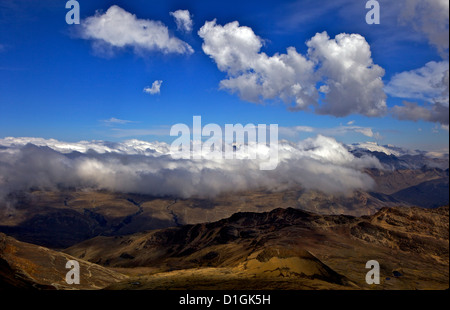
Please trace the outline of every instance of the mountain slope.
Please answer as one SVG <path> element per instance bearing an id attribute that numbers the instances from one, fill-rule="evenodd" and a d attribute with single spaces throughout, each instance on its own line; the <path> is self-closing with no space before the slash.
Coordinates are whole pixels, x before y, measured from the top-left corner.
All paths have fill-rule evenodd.
<path id="1" fill-rule="evenodd" d="M 283 284 L 283 288 L 295 289 L 316 288 L 337 288 L 413 289 L 448 288 L 449 242 L 449 211 L 448 207 L 431 210 L 416 208 L 385 208 L 373 215 L 359 218 L 348 216 L 320 215 L 293 209 L 279 209 L 263 213 L 237 213 L 227 219 L 212 223 L 192 225 L 140 233 L 128 236 L 112 237 L 98 237 L 78 244 L 64 251 L 70 254 L 105 266 L 128 268 L 149 267 L 151 275 L 113 285 L 112 288 L 134 288 L 138 289 L 159 287 L 174 288 L 189 284 L 190 289 L 202 287 L 201 279 L 209 278 L 209 288 L 224 288 L 223 283 L 239 288 L 238 282 L 242 280 L 253 288 L 269 288 Z M 380 262 L 382 282 L 378 287 L 370 287 L 365 282 L 366 262 L 374 259 Z M 268 281 L 263 275 L 271 274 Z M 297 280 L 283 282 L 285 278 Z M 272 256 L 274 265 L 269 264 Z M 308 260 L 312 265 L 304 264 Z M 131 283 L 141 283 L 136 286 Z"/>
<path id="2" fill-rule="evenodd" d="M 95 289 L 99 289 L 118 281 L 127 277 L 117 272 L 65 254 L 42 247 L 18 241 L 1 233 L 0 234 L 0 289 Z M 80 284 L 69 285 L 65 281 L 66 273 L 70 270 L 65 268 L 68 260 L 77 260 L 80 265 Z"/>
<path id="3" fill-rule="evenodd" d="M 414 205 L 416 205 L 428 208 L 435 208 L 449 203 L 449 183 L 448 178 L 442 178 L 424 182 L 414 186 L 404 189 L 393 194 L 391 196 L 396 199 Z"/>

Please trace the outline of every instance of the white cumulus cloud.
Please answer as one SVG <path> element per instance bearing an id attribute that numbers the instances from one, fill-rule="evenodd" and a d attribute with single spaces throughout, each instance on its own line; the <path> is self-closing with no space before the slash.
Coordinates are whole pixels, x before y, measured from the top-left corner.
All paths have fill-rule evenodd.
<path id="1" fill-rule="evenodd" d="M 203 51 L 213 59 L 220 70 L 227 73 L 228 78 L 220 82 L 221 88 L 237 93 L 244 100 L 257 103 L 262 100 L 279 98 L 287 103 L 295 101 L 297 106 L 307 107 L 314 104 L 317 97 L 317 92 L 314 85 L 313 63 L 309 61 L 292 47 L 288 48 L 287 53 L 270 56 L 260 51 L 265 42 L 255 34 L 251 28 L 244 26 L 240 26 L 238 22 L 234 22 L 221 26 L 214 21 L 206 22 L 199 32 L 199 36 L 204 40 Z"/>
<path id="2" fill-rule="evenodd" d="M 386 96 L 383 90 L 384 85 L 382 79 L 385 73 L 384 69 L 373 63 L 370 47 L 365 38 L 358 34 L 340 34 L 331 40 L 327 33 L 323 32 L 315 35 L 307 44 L 309 48 L 308 54 L 311 59 L 320 66 L 317 72 L 327 87 L 325 98 L 325 104 L 318 107 L 318 113 L 323 114 L 330 114 L 336 116 L 345 116 L 351 114 L 360 114 L 368 116 L 379 116 L 384 115 L 387 109 L 386 102 Z"/>
<path id="3" fill-rule="evenodd" d="M 173 16 L 177 25 L 178 30 L 184 31 L 187 32 L 191 32 L 193 28 L 193 21 L 190 12 L 187 10 L 178 10 L 170 13 L 171 16 Z"/>
<path id="4" fill-rule="evenodd" d="M 162 82 L 164 81 L 159 80 L 155 80 L 150 88 L 150 86 L 145 87 L 143 91 L 146 93 L 153 95 L 158 94 L 160 94 Z"/>
<path id="5" fill-rule="evenodd" d="M 198 33 L 203 40 L 202 50 L 213 59 L 220 70 L 227 74 L 227 78 L 220 83 L 220 87 L 238 95 L 244 100 L 257 103 L 269 99 L 280 99 L 291 106 L 292 110 L 306 110 L 314 108 L 316 113 L 343 116 L 356 113 L 368 116 L 380 116 L 386 112 L 386 96 L 383 90 L 384 85 L 381 78 L 384 74 L 384 70 L 373 62 L 371 57 L 370 46 L 362 36 L 354 34 L 341 34 L 330 40 L 326 32 L 316 34 L 307 44 L 309 48 L 307 56 L 298 53 L 294 47 L 288 47 L 286 53 L 270 56 L 260 50 L 264 45 L 264 40 L 255 34 L 251 28 L 239 25 L 237 21 L 221 26 L 215 20 L 205 23 Z M 325 99 L 319 104 L 319 92 L 324 93 Z M 317 85 L 320 81 L 322 85 L 317 90 Z"/>
<path id="6" fill-rule="evenodd" d="M 89 40 L 93 40 L 95 49 L 99 52 L 110 52 L 115 48 L 124 48 L 128 47 L 133 48 L 136 53 L 141 54 L 151 51 L 157 51 L 166 54 L 172 53 L 179 54 L 189 54 L 193 53 L 192 47 L 185 42 L 171 35 L 167 27 L 162 22 L 144 19 L 138 19 L 135 15 L 128 12 L 116 5 L 113 5 L 103 14 L 97 12 L 94 16 L 89 17 L 83 20 L 81 24 L 81 37 Z"/>

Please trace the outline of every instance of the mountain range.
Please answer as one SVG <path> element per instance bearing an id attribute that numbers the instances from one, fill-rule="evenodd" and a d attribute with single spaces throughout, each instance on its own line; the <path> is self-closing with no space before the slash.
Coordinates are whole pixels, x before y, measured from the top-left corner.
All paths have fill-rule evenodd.
<path id="1" fill-rule="evenodd" d="M 59 183 L 50 187 L 33 187 L 5 192 L 0 202 L 0 288 L 55 289 L 336 289 L 448 289 L 449 244 L 448 233 L 449 176 L 448 155 L 436 156 L 417 151 L 412 152 L 390 147 L 352 145 L 340 150 L 342 158 L 333 158 L 345 173 L 365 176 L 359 180 L 373 182 L 369 189 L 350 189 L 338 192 L 309 188 L 306 181 L 277 188 L 241 189 L 208 196 L 194 195 L 186 197 L 117 191 Z M 82 282 L 79 286 L 68 285 L 64 280 L 67 260 L 80 261 Z M 379 286 L 370 286 L 365 282 L 366 264 L 370 259 L 380 262 L 382 280 Z M 361 159 L 359 172 L 351 172 L 344 167 L 355 162 L 338 163 L 353 157 Z M 53 157 L 54 151 L 30 145 L 31 155 L 44 153 Z M 313 145 L 298 152 L 312 152 L 308 155 L 312 158 L 324 153 Z M 57 159 L 67 164 L 81 155 L 71 152 Z M 2 175 L 0 185 L 8 183 L 9 175 Z M 332 179 L 339 183 L 340 175 L 334 175 Z M 5 146 L 2 154 L 10 152 L 9 146 Z M 117 148 L 115 144 L 97 146 Z M 376 166 L 364 165 L 375 160 Z M 319 143 L 335 143 L 328 139 Z M 124 156 L 121 161 L 127 162 L 129 158 Z M 26 170 L 20 171 L 21 180 Z M 304 163 L 318 164 L 315 160 Z M 157 152 L 146 149 L 148 154 Z M 327 162 L 320 169 L 327 168 Z"/>
<path id="2" fill-rule="evenodd" d="M 449 237 L 449 207 L 430 209 L 404 207 L 384 208 L 371 216 L 356 217 L 341 215 L 320 215 L 290 208 L 259 213 L 241 212 L 220 221 L 148 231 L 122 236 L 100 236 L 87 240 L 61 251 L 57 251 L 18 241 L 3 234 L 0 235 L 0 279 L 2 287 L 20 287 L 42 289 L 247 289 L 448 289 Z M 65 264 L 68 259 L 75 259 L 80 262 L 81 286 L 69 285 L 64 282 Z M 366 263 L 370 259 L 380 263 L 381 283 L 376 286 L 366 284 Z"/>

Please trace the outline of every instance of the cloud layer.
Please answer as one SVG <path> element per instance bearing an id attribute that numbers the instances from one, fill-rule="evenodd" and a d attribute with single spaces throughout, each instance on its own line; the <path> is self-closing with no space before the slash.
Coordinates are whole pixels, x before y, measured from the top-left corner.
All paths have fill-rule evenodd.
<path id="1" fill-rule="evenodd" d="M 279 99 L 289 104 L 293 103 L 293 110 L 307 110 L 314 107 L 317 113 L 341 116 L 357 113 L 368 116 L 380 116 L 386 112 L 386 96 L 383 90 L 384 85 L 382 81 L 384 69 L 374 64 L 371 57 L 370 46 L 362 36 L 355 34 L 341 34 L 332 39 L 325 32 L 316 34 L 311 40 L 306 43 L 309 48 L 307 55 L 300 55 L 294 47 L 289 47 L 286 54 L 277 54 L 270 56 L 260 51 L 265 42 L 254 33 L 250 27 L 240 26 L 238 22 L 229 23 L 223 26 L 217 24 L 214 20 L 205 23 L 198 33 L 203 40 L 202 50 L 213 59 L 221 71 L 227 73 L 227 78 L 220 83 L 221 88 L 237 94 L 244 100 L 257 103 L 269 99 Z M 319 105 L 319 92 L 324 98 Z"/>
<path id="2" fill-rule="evenodd" d="M 0 140 L 0 198 L 13 191 L 35 188 L 43 189 L 76 188 L 102 189 L 121 192 L 149 194 L 161 196 L 168 195 L 186 198 L 195 196 L 208 197 L 227 192 L 257 189 L 277 190 L 300 186 L 309 189 L 315 189 L 333 193 L 344 193 L 358 189 L 369 190 L 374 184 L 373 180 L 360 170 L 367 167 L 380 167 L 378 160 L 372 157 L 356 158 L 342 145 L 332 138 L 319 136 L 296 144 L 285 142 L 280 143 L 279 148 L 280 163 L 275 171 L 260 171 L 258 160 L 226 160 L 222 159 L 194 160 L 175 160 L 170 155 L 170 145 L 163 143 L 154 143 L 132 140 L 121 143 L 112 143 L 99 141 L 71 143 L 37 138 L 6 138 Z"/>
<path id="3" fill-rule="evenodd" d="M 151 51 L 157 51 L 166 54 L 172 53 L 179 54 L 192 54 L 193 50 L 191 46 L 185 42 L 175 37 L 170 34 L 167 27 L 162 22 L 137 18 L 136 15 L 129 13 L 116 5 L 112 5 L 104 14 L 98 13 L 82 21 L 81 26 L 81 37 L 88 40 L 92 40 L 94 49 L 98 52 L 103 53 L 110 53 L 119 48 L 133 48 L 136 53 L 141 54 Z"/>

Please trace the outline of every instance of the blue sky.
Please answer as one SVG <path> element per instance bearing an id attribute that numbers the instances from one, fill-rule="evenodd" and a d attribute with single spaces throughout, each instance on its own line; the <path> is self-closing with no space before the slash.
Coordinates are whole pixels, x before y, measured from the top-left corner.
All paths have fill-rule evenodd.
<path id="1" fill-rule="evenodd" d="M 52 138 L 66 141 L 101 140 L 118 141 L 128 139 L 171 141 L 167 135 L 171 126 L 177 123 L 191 124 L 193 115 L 201 115 L 203 123 L 232 124 L 277 124 L 292 134 L 285 137 L 296 141 L 321 132 L 345 143 L 372 141 L 415 149 L 448 151 L 448 38 L 448 7 L 448 1 L 430 0 L 416 5 L 416 1 L 380 1 L 381 24 L 367 25 L 365 1 L 337 0 L 327 1 L 118 1 L 79 0 L 81 25 L 68 25 L 65 20 L 66 13 L 65 0 L 21 1 L 0 0 L 0 137 L 35 137 Z M 339 34 L 360 34 L 358 38 L 348 36 L 348 46 L 340 45 L 342 55 L 348 55 L 345 49 L 357 48 L 347 60 L 356 63 L 361 59 L 373 61 L 367 68 L 344 73 L 333 60 L 331 47 Z M 314 69 L 299 69 L 294 77 L 286 77 L 294 65 L 283 72 L 265 68 L 263 64 L 275 64 L 275 55 L 286 55 L 288 47 L 293 47 Z M 148 32 L 167 29 L 170 43 L 162 47 L 138 43 Z M 304 97 L 313 102 L 304 107 L 294 101 L 304 95 L 293 94 L 289 83 L 298 83 L 304 91 L 308 86 L 318 96 Z M 172 12 L 188 9 L 193 29 L 179 29 Z M 134 13 L 136 23 L 155 20 L 147 30 L 134 32 L 133 25 L 123 26 L 121 18 L 127 18 Z M 246 78 L 258 75 L 259 82 L 243 89 L 242 83 L 222 85 L 223 80 Z M 361 80 L 383 81 L 369 89 L 347 81 L 362 70 Z M 329 39 L 316 40 L 314 52 L 308 52 L 307 42 L 326 30 Z M 159 91 L 154 94 L 143 92 L 156 81 L 162 81 Z M 320 85 L 327 84 L 344 89 L 323 93 L 318 91 Z M 99 31 L 98 22 L 103 17 L 114 17 L 105 27 Z M 247 42 L 232 36 L 245 29 Z M 119 39 L 128 42 L 121 48 L 117 42 L 118 27 L 122 31 Z M 203 26 L 215 19 L 216 23 L 207 30 Z M 353 94 L 365 98 L 352 103 Z M 118 8 L 114 16 L 109 10 L 114 4 Z M 447 5 L 447 12 L 442 13 L 439 5 Z M 220 53 L 228 48 L 232 50 L 228 56 Z M 248 64 L 237 64 L 238 59 L 248 60 Z M 301 126 L 315 130 L 296 130 Z M 377 106 L 375 114 L 367 111 Z M 183 53 L 175 48 L 186 48 Z M 231 27 L 234 20 L 240 24 Z M 198 34 L 204 28 L 204 36 Z"/>

